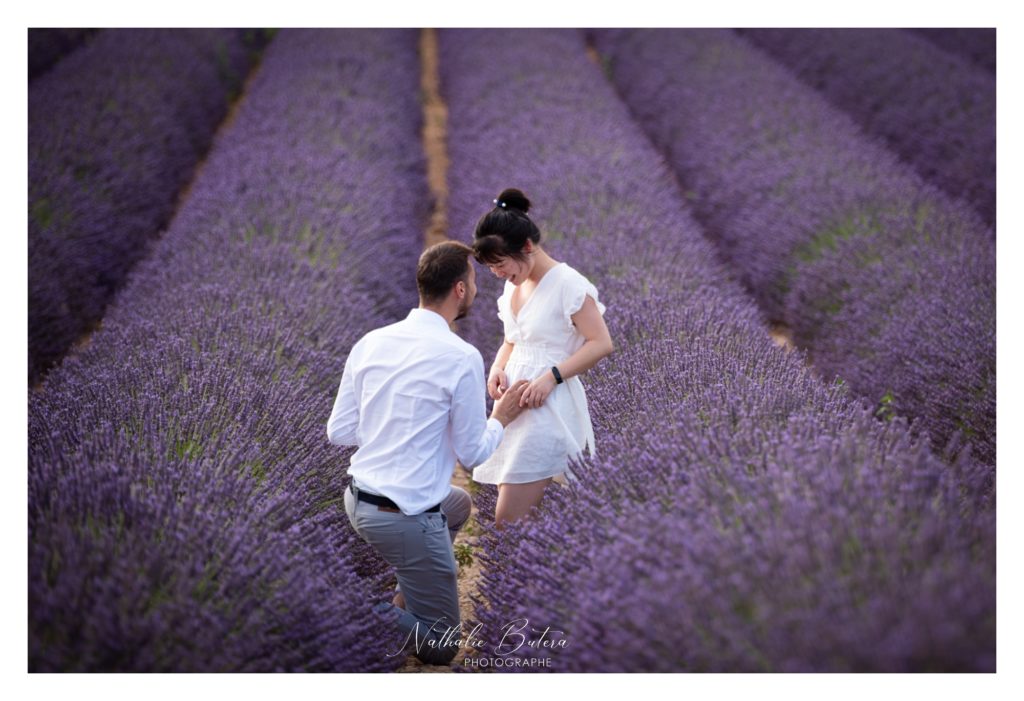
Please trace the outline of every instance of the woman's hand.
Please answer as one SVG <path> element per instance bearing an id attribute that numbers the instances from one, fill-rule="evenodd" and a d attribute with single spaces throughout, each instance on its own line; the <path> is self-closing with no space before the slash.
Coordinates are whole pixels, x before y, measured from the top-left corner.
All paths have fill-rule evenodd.
<path id="1" fill-rule="evenodd" d="M 495 400 L 500 399 L 508 388 L 508 380 L 506 374 L 503 369 L 493 365 L 490 371 L 487 383 L 487 390 L 490 397 Z"/>
<path id="2" fill-rule="evenodd" d="M 552 372 L 548 370 L 530 383 L 524 392 L 519 404 L 524 407 L 533 408 L 542 406 L 547 397 L 555 387 L 556 381 Z"/>

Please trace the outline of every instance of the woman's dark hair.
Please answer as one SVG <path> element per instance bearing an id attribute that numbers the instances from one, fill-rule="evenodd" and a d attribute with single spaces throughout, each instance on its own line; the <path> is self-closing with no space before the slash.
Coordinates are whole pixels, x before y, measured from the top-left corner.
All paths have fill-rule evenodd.
<path id="1" fill-rule="evenodd" d="M 519 190 L 512 187 L 501 192 L 493 209 L 482 216 L 478 222 L 474 234 L 473 255 L 478 262 L 487 265 L 499 263 L 502 258 L 509 257 L 520 260 L 526 259 L 522 251 L 528 239 L 535 244 L 540 242 L 541 234 L 539 229 L 527 214 L 530 207 L 530 200 Z"/>

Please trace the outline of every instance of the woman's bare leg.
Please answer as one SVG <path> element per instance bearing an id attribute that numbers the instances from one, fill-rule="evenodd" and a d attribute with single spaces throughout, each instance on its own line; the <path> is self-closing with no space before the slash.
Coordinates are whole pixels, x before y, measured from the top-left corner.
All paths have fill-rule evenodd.
<path id="1" fill-rule="evenodd" d="M 538 481 L 517 484 L 501 483 L 498 489 L 499 490 L 495 513 L 495 523 L 498 528 L 506 523 L 515 521 L 527 515 L 532 508 L 540 505 L 545 489 L 553 479 L 549 477 Z"/>

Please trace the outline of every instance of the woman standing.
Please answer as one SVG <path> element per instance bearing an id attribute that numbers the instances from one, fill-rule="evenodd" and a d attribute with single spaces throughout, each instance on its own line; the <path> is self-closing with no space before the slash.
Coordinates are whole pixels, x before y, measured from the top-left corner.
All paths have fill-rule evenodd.
<path id="1" fill-rule="evenodd" d="M 505 189 L 494 202 L 496 206 L 479 220 L 474 237 L 474 257 L 506 282 L 498 302 L 498 317 L 503 321 L 505 338 L 488 375 L 487 390 L 492 399 L 499 399 L 509 387 L 522 378 L 530 381 L 520 403 L 532 409 L 507 426 L 502 443 L 492 456 L 473 471 L 474 481 L 499 485 L 495 517 L 496 526 L 519 519 L 540 503 L 548 483 L 575 479 L 568 465 L 569 458 L 581 455 L 585 448 L 594 453 L 594 438 L 585 392 L 579 376 L 613 351 L 613 344 L 603 317 L 605 306 L 598 301 L 598 291 L 585 277 L 565 263 L 556 261 L 540 247 L 541 232 L 528 215 L 530 202 L 519 189 Z"/>

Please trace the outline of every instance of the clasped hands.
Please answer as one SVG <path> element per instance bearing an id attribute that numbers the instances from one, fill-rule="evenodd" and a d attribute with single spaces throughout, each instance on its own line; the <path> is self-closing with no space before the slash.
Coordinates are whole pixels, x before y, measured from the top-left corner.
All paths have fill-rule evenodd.
<path id="1" fill-rule="evenodd" d="M 526 384 L 519 401 L 519 406 L 526 408 L 535 408 L 540 407 L 557 384 L 553 374 L 548 371 L 531 381 L 521 380 L 512 388 L 516 392 L 522 385 Z M 490 372 L 487 384 L 487 390 L 490 397 L 495 400 L 500 400 L 509 390 L 507 374 L 501 368 L 493 367 Z"/>

